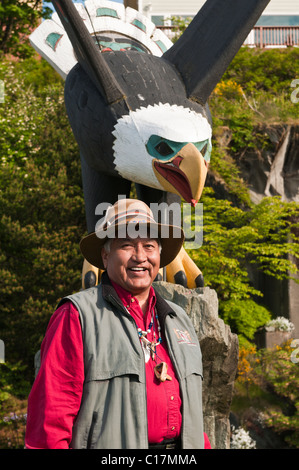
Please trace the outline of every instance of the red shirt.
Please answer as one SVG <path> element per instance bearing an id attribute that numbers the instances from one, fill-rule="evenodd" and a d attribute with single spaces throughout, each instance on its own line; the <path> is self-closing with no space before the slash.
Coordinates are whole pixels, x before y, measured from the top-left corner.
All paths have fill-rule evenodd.
<path id="1" fill-rule="evenodd" d="M 168 354 L 166 340 L 162 335 L 162 342 L 156 348 L 157 355 L 154 361 L 150 357 L 145 364 L 146 370 L 147 411 L 148 421 L 148 438 L 150 443 L 156 443 L 160 442 L 164 439 L 175 438 L 180 435 L 182 419 L 181 416 L 181 401 L 178 381 L 175 372 Z M 156 299 L 154 289 L 150 289 L 147 311 L 144 315 L 137 299 L 130 293 L 113 282 L 111 282 L 119 297 L 136 322 L 137 327 L 144 331 L 147 330 L 152 320 L 152 313 L 155 309 Z M 168 367 L 167 373 L 173 379 L 162 382 L 157 379 L 154 372 L 154 367 L 161 362 L 166 362 Z M 160 335 L 157 322 L 154 314 L 154 324 L 157 341 Z M 154 341 L 153 327 L 146 337 L 150 341 Z"/>
<path id="2" fill-rule="evenodd" d="M 84 378 L 83 348 L 82 333 L 78 310 L 69 302 L 64 304 L 54 312 L 50 320 L 41 348 L 41 365 L 28 399 L 27 420 L 25 442 L 26 448 L 55 449 L 68 449 L 72 438 L 72 427 L 80 407 Z"/>
<path id="3" fill-rule="evenodd" d="M 78 312 L 71 302 L 67 302 L 57 309 L 51 317 L 41 349 L 41 366 L 30 393 L 28 400 L 27 421 L 25 441 L 26 448 L 56 449 L 69 448 L 71 442 L 73 424 L 80 408 L 84 379 L 84 370 L 82 332 Z M 167 352 L 165 340 L 162 336 L 162 342 L 157 348 L 157 362 L 162 361 L 168 363 L 168 373 L 173 380 L 160 383 L 154 376 L 154 368 L 156 364 L 151 358 L 146 364 L 148 411 L 149 442 L 158 442 L 166 438 L 179 436 L 181 422 L 179 386 Z M 147 329 L 152 308 L 155 304 L 154 290 L 151 290 L 147 313 L 144 317 L 138 302 L 133 296 L 114 284 L 121 299 L 135 320 L 138 328 Z M 205 448 L 210 448 L 209 442 L 205 434 Z M 160 337 L 155 321 L 156 338 Z"/>

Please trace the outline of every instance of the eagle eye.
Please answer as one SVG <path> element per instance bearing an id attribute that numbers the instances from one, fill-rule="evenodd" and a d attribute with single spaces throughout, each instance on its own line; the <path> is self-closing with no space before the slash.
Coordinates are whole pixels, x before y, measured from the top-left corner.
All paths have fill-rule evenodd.
<path id="1" fill-rule="evenodd" d="M 164 141 L 162 141 L 155 146 L 155 150 L 162 156 L 167 156 L 172 154 L 173 152 L 172 148 Z"/>
<path id="2" fill-rule="evenodd" d="M 207 150 L 208 144 L 206 143 L 203 147 L 200 152 L 201 152 L 202 156 L 205 157 L 205 154 Z"/>

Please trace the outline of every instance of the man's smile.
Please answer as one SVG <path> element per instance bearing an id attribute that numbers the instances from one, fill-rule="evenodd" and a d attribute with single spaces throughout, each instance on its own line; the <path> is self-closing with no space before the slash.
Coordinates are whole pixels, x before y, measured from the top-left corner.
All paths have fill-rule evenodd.
<path id="1" fill-rule="evenodd" d="M 127 273 L 129 277 L 132 277 L 141 278 L 149 274 L 149 268 L 143 267 L 130 267 L 128 268 L 127 269 Z"/>
<path id="2" fill-rule="evenodd" d="M 145 267 L 129 267 L 128 270 L 135 271 L 135 272 L 146 271 L 149 269 Z"/>

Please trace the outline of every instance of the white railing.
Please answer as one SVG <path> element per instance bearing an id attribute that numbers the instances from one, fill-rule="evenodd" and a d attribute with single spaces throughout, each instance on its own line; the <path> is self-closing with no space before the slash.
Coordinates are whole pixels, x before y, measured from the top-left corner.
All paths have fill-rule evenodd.
<path id="1" fill-rule="evenodd" d="M 299 46 L 299 26 L 255 26 L 243 44 L 253 47 L 267 48 L 274 47 L 280 47 Z M 176 26 L 157 26 L 158 29 L 160 29 L 171 39 L 178 34 L 178 30 Z"/>

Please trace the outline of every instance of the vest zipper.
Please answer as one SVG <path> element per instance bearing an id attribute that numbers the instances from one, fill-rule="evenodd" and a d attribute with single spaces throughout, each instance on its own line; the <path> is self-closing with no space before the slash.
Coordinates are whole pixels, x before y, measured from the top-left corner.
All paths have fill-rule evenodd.
<path id="1" fill-rule="evenodd" d="M 121 310 L 128 318 L 134 326 L 136 330 L 137 337 L 139 338 L 138 331 L 136 323 L 131 315 L 127 309 L 124 305 L 119 303 L 112 295 L 108 295 L 108 299 L 113 305 Z M 147 414 L 147 402 L 146 381 L 145 361 L 143 360 L 143 367 L 144 367 L 143 371 L 144 375 L 143 374 L 144 380 L 144 392 L 145 398 L 144 409 L 145 411 L 144 416 L 145 420 L 144 421 L 146 424 L 146 432 L 147 440 L 145 443 L 147 449 L 148 447 L 148 435 Z M 141 354 L 143 358 L 144 359 L 144 355 L 142 347 L 140 341 L 138 341 L 140 346 Z"/>

